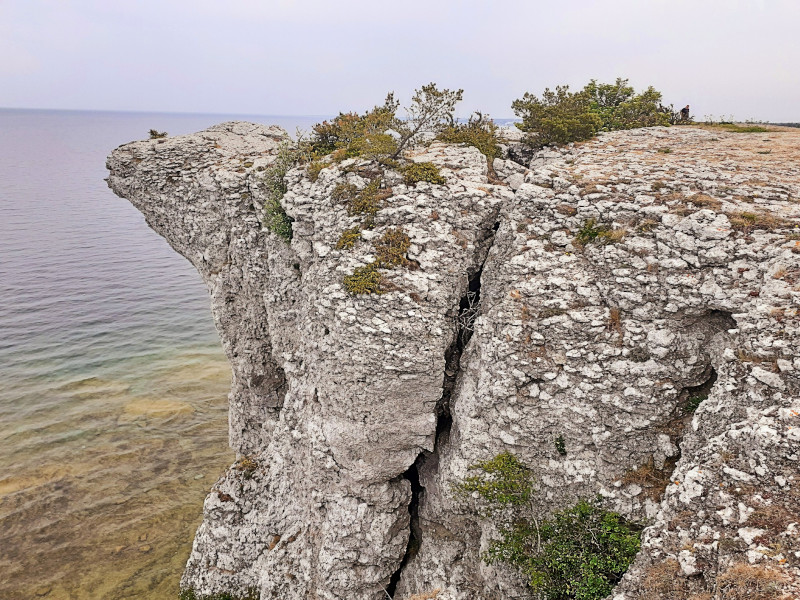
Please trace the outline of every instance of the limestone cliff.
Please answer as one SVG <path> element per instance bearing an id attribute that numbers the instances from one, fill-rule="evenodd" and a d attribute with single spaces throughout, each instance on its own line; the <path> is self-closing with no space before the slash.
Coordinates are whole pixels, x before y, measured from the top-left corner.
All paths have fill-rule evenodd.
<path id="1" fill-rule="evenodd" d="M 681 127 L 616 132 L 579 146 L 539 152 L 528 165 L 496 159 L 491 184 L 485 158 L 476 149 L 435 143 L 408 156 L 439 165 L 447 184 L 409 184 L 390 170 L 384 178 L 388 197 L 354 249 L 336 249 L 338 239 L 356 221 L 331 194 L 339 182 L 364 187 L 370 164 L 353 159 L 324 169 L 313 182 L 301 166 L 288 172 L 283 206 L 294 222 L 290 244 L 262 228 L 265 170 L 288 135 L 280 128 L 229 122 L 192 135 L 126 144 L 108 159 L 110 188 L 140 209 L 151 226 L 196 267 L 209 287 L 214 318 L 234 375 L 230 399 L 230 445 L 240 456 L 209 493 L 182 585 L 200 594 L 257 592 L 261 598 L 355 600 L 399 599 L 438 589 L 438 600 L 471 600 L 527 597 L 515 573 L 483 564 L 480 555 L 495 532 L 451 487 L 475 463 L 509 449 L 537 474 L 541 507 L 551 510 L 597 494 L 626 517 L 647 522 L 642 551 L 613 598 L 682 598 L 718 588 L 717 579 L 740 563 L 767 567 L 785 579 L 787 594 L 800 590 L 800 315 L 800 134 L 783 132 L 747 136 Z M 343 288 L 343 277 L 374 259 L 374 240 L 396 226 L 410 237 L 409 267 L 385 271 L 386 294 L 353 296 Z"/>

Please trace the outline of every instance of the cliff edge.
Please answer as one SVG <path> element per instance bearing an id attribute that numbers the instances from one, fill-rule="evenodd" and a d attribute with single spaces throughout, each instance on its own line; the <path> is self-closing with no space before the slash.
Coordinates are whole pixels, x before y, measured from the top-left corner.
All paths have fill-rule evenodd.
<path id="1" fill-rule="evenodd" d="M 718 597 L 741 577 L 764 571 L 788 598 L 800 592 L 800 131 L 739 134 L 685 127 L 621 130 L 569 148 L 540 150 L 527 165 L 497 158 L 491 176 L 485 157 L 474 148 L 436 143 L 409 153 L 409 160 L 437 164 L 445 183 L 409 183 L 399 172 L 386 171 L 374 224 L 349 245 L 340 242 L 358 220 L 335 191 L 345 184 L 362 191 L 370 182 L 371 162 L 355 158 L 326 166 L 313 181 L 303 166 L 288 171 L 282 206 L 293 221 L 290 243 L 261 227 L 268 191 L 263 175 L 289 137 L 279 128 L 232 121 L 186 136 L 125 144 L 108 157 L 109 187 L 138 207 L 150 225 L 197 268 L 209 288 L 215 322 L 234 373 L 230 398 L 230 444 L 239 457 L 210 492 L 181 585 L 200 596 L 223 593 L 285 599 L 374 600 L 438 591 L 437 600 L 484 600 L 530 596 L 516 573 L 480 560 L 497 529 L 452 489 L 474 464 L 508 450 L 536 474 L 538 506 L 548 512 L 600 494 L 606 506 L 645 525 L 640 554 L 612 595 L 615 600 Z M 344 278 L 378 259 L 384 293 L 353 295 L 343 285 Z M 395 269 L 380 263 L 381 243 L 399 231 L 409 239 Z"/>

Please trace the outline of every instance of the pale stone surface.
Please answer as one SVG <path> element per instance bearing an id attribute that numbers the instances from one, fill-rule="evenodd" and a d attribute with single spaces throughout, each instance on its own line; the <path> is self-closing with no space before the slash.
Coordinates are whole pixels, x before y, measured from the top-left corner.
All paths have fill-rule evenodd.
<path id="1" fill-rule="evenodd" d="M 798 582 L 798 533 L 781 522 L 782 554 L 762 545 L 763 513 L 797 507 L 800 452 L 799 267 L 800 167 L 787 155 L 757 155 L 761 138 L 784 150 L 791 138 L 769 133 L 757 139 L 681 127 L 617 132 L 578 146 L 540 151 L 525 165 L 495 159 L 493 169 L 508 185 L 490 185 L 485 160 L 475 149 L 434 144 L 409 156 L 440 165 L 447 184 L 406 186 L 395 172 L 385 176 L 392 194 L 353 250 L 336 250 L 340 233 L 357 223 L 330 194 L 338 182 L 366 185 L 355 160 L 324 169 L 313 183 L 300 167 L 289 172 L 283 206 L 295 221 L 290 245 L 260 227 L 264 197 L 261 172 L 286 136 L 281 129 L 229 122 L 197 134 L 121 146 L 109 159 L 109 186 L 144 212 L 149 224 L 197 267 L 209 286 L 215 320 L 234 372 L 231 400 L 231 446 L 255 462 L 238 462 L 218 481 L 208 498 L 183 583 L 204 594 L 257 587 L 262 598 L 379 600 L 397 572 L 396 599 L 439 587 L 439 600 L 486 600 L 526 594 L 515 575 L 479 560 L 495 531 L 451 486 L 467 474 L 469 465 L 509 449 L 534 470 L 539 484 L 538 503 L 549 511 L 601 493 L 609 507 L 652 525 L 644 532 L 643 551 L 613 596 L 621 600 L 641 599 L 649 565 L 672 557 L 696 587 L 737 561 L 765 561 Z M 402 227 L 413 242 L 408 256 L 419 268 L 385 271 L 391 292 L 354 298 L 342 286 L 342 277 L 374 259 L 373 241 L 390 227 Z M 480 310 L 459 365 L 445 362 L 456 334 L 456 317 L 470 281 L 480 290 Z M 615 234 L 580 247 L 574 239 L 590 219 Z M 740 213 L 766 213 L 777 220 L 768 228 L 733 229 Z M 685 410 L 689 397 L 709 393 L 693 415 Z M 650 465 L 657 477 L 638 479 L 628 472 Z M 559 435 L 565 440 L 565 457 L 554 446 Z"/>

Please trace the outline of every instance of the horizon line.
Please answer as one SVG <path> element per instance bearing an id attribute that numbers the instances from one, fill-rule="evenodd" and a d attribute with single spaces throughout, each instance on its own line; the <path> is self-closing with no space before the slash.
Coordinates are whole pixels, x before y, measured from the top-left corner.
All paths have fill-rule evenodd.
<path id="1" fill-rule="evenodd" d="M 60 108 L 0 107 L 0 111 L 21 111 L 44 112 L 71 112 L 88 113 L 141 114 L 187 116 L 231 116 L 256 117 L 310 118 L 309 117 L 328 119 L 326 118 L 333 118 L 337 115 L 331 114 L 280 114 L 258 113 L 216 112 L 181 112 L 171 111 L 137 110 L 111 109 L 76 109 Z M 520 120 L 516 117 L 492 117 L 493 120 Z"/>

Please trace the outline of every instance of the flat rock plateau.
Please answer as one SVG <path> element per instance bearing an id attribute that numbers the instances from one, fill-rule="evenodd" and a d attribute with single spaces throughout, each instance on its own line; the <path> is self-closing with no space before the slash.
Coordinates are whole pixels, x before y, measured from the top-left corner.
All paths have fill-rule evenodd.
<path id="1" fill-rule="evenodd" d="M 497 530 L 452 488 L 474 464 L 508 450 L 534 471 L 539 508 L 550 512 L 599 494 L 608 507 L 646 525 L 639 555 L 611 596 L 615 600 L 721 598 L 722 583 L 769 573 L 789 599 L 800 594 L 800 130 L 745 134 L 700 127 L 652 128 L 609 133 L 589 142 L 538 152 L 524 164 L 497 158 L 492 172 L 477 149 L 435 142 L 406 156 L 438 165 L 447 183 L 406 185 L 401 174 L 386 171 L 386 196 L 373 224 L 350 249 L 336 249 L 341 234 L 358 222 L 331 193 L 340 182 L 364 188 L 370 163 L 353 159 L 328 166 L 312 182 L 303 166 L 288 171 L 282 205 L 294 222 L 290 243 L 262 227 L 267 190 L 263 174 L 288 136 L 281 128 L 231 121 L 192 135 L 126 144 L 108 157 L 109 187 L 141 210 L 149 225 L 195 266 L 208 286 L 215 323 L 234 373 L 230 395 L 230 444 L 240 457 L 211 489 L 181 585 L 201 596 L 223 593 L 267 599 L 374 600 L 426 594 L 439 600 L 481 600 L 531 597 L 515 572 L 480 560 Z M 397 227 L 411 238 L 405 267 L 382 270 L 385 294 L 352 295 L 342 286 L 344 277 L 375 259 L 377 239 Z"/>

